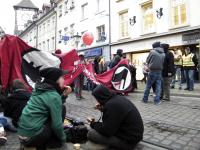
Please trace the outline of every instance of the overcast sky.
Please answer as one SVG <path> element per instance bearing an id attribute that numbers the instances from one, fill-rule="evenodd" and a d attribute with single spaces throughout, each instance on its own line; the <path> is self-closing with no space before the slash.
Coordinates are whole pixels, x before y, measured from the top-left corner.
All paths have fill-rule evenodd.
<path id="1" fill-rule="evenodd" d="M 14 5 L 20 2 L 22 0 L 0 0 L 1 1 L 0 8 L 0 25 L 4 30 L 7 34 L 13 34 L 14 30 L 14 21 L 15 23 L 14 12 L 13 5 Z M 41 9 L 43 3 L 47 3 L 51 0 L 32 0 L 32 1 L 35 5 Z"/>

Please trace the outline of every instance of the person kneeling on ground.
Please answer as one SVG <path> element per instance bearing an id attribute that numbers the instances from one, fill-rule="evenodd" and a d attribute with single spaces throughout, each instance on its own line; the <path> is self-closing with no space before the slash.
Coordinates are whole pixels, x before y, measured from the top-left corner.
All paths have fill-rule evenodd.
<path id="1" fill-rule="evenodd" d="M 60 148 L 64 144 L 66 140 L 66 136 L 63 129 L 62 115 L 62 101 L 61 94 L 67 96 L 71 91 L 71 87 L 64 87 L 64 76 L 67 72 L 57 68 L 47 68 L 39 72 L 44 79 L 41 83 L 36 84 L 35 90 L 33 92 L 30 99 L 27 104 L 23 110 L 19 123 L 18 132 L 19 137 L 20 141 L 24 146 L 29 147 L 36 147 L 37 149 L 54 148 Z"/>
<path id="2" fill-rule="evenodd" d="M 105 145 L 107 149 L 108 148 L 112 148 L 122 150 L 132 150 L 143 138 L 143 136 L 144 128 L 142 119 L 136 107 L 128 99 L 123 96 L 116 95 L 112 93 L 105 87 L 101 85 L 98 85 L 94 90 L 92 94 L 95 97 L 99 104 L 95 106 L 103 113 L 102 122 L 95 122 L 94 119 L 88 120 L 92 129 L 88 131 L 88 140 L 96 144 Z"/>

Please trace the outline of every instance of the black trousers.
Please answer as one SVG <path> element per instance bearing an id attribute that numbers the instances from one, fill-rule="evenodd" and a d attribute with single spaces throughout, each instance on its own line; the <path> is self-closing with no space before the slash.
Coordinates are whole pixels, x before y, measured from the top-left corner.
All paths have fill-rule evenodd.
<path id="1" fill-rule="evenodd" d="M 36 147 L 37 149 L 38 150 L 45 150 L 47 148 L 58 148 L 62 147 L 62 141 L 58 138 L 54 132 L 51 127 L 51 121 L 50 118 L 44 126 L 43 131 L 39 134 L 27 140 L 21 140 L 21 142 L 24 146 L 31 147 Z M 66 108 L 63 104 L 62 109 L 62 120 L 64 121 L 66 114 Z"/>
<path id="2" fill-rule="evenodd" d="M 108 149 L 126 150 L 132 150 L 136 147 L 139 142 L 138 140 L 133 141 L 131 144 L 128 143 L 114 136 L 110 137 L 106 137 L 100 134 L 95 130 L 94 129 L 90 129 L 88 133 L 88 140 L 89 140 L 97 144 L 100 144 L 105 146 L 109 148 Z"/>

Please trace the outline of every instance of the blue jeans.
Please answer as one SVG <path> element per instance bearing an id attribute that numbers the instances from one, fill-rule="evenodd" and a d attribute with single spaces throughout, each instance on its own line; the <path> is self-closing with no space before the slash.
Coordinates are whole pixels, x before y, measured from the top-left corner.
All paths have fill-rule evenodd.
<path id="1" fill-rule="evenodd" d="M 176 72 L 171 83 L 171 86 L 174 87 L 175 87 L 176 78 L 177 76 L 177 79 L 179 87 L 180 89 L 182 87 L 182 83 L 181 72 L 181 68 L 180 67 L 176 67 Z"/>
<path id="2" fill-rule="evenodd" d="M 184 74 L 186 79 L 187 87 L 188 90 L 193 90 L 194 88 L 194 70 L 186 70 L 188 69 L 184 70 Z"/>
<path id="3" fill-rule="evenodd" d="M 146 90 L 145 88 L 143 100 L 145 102 L 149 101 L 148 100 L 148 99 L 150 91 L 151 88 L 154 83 L 156 84 L 156 94 L 155 92 L 156 96 L 154 102 L 155 100 L 155 104 L 156 103 L 160 102 L 161 86 L 161 83 L 162 77 L 161 73 L 154 72 L 150 72 L 147 79 Z"/>

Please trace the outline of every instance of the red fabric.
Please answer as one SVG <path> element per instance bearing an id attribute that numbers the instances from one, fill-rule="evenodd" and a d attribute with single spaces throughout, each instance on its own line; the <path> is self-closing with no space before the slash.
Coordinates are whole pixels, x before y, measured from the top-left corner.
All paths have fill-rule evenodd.
<path id="1" fill-rule="evenodd" d="M 66 85 L 70 85 L 74 80 L 76 78 L 83 72 L 84 67 L 83 65 L 79 65 L 75 66 L 75 62 L 79 61 L 80 60 L 78 55 L 75 49 L 71 50 L 70 52 L 59 55 L 56 55 L 60 58 L 61 62 L 61 69 L 66 70 L 70 71 L 69 72 L 65 77 L 65 83 Z"/>
<path id="2" fill-rule="evenodd" d="M 21 65 L 22 61 L 21 54 L 26 51 L 27 51 L 31 48 L 32 48 L 19 38 L 15 36 L 9 35 L 5 35 L 5 37 L 1 40 L 0 41 L 0 63 L 1 83 L 3 87 L 4 91 L 10 84 L 11 86 L 12 81 L 16 79 L 20 79 L 24 81 L 21 71 Z"/>

